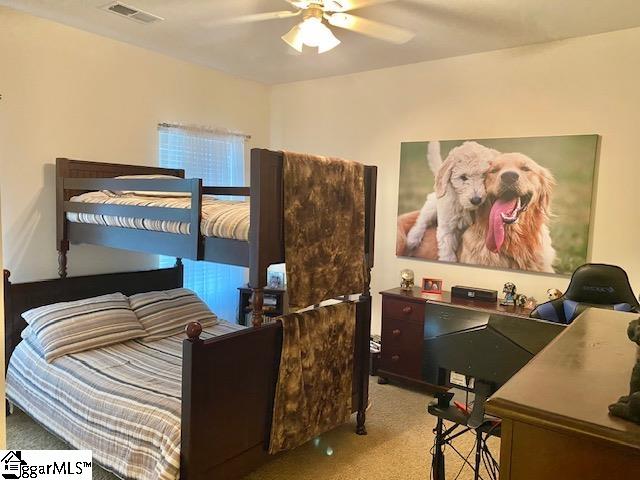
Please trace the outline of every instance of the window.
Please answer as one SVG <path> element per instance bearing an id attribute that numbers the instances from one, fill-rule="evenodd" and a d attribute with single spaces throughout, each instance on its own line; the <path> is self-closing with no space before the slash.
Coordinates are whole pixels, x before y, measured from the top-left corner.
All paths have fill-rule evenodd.
<path id="1" fill-rule="evenodd" d="M 205 186 L 243 186 L 245 165 L 244 158 L 245 137 L 241 135 L 215 132 L 192 128 L 160 125 L 159 130 L 159 164 L 163 167 L 184 169 L 187 178 L 201 178 Z M 246 270 L 242 267 L 224 265 L 208 262 L 199 262 L 184 260 L 184 285 L 198 294 L 220 318 L 233 322 L 237 321 L 238 288 L 246 283 Z M 175 263 L 175 259 L 170 257 L 160 257 L 159 263 L 161 267 L 169 267 Z"/>

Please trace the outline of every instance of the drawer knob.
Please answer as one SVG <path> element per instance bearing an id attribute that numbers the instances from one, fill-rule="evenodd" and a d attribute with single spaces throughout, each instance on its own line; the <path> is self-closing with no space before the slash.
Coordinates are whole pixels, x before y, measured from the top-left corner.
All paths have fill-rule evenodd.
<path id="1" fill-rule="evenodd" d="M 403 306 L 402 312 L 405 314 L 410 314 L 412 311 L 412 307 L 410 306 L 405 306 L 404 308 Z"/>
<path id="2" fill-rule="evenodd" d="M 395 329 L 392 331 L 392 335 L 397 337 L 398 336 L 401 334 L 401 330 L 399 329 Z"/>
<path id="3" fill-rule="evenodd" d="M 400 357 L 399 355 L 392 355 L 391 359 L 394 363 L 395 362 L 399 361 Z"/>

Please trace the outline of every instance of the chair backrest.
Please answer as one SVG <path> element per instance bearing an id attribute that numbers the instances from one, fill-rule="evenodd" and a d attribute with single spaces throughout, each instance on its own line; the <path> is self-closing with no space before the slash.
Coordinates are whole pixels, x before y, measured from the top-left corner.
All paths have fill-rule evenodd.
<path id="1" fill-rule="evenodd" d="M 633 292 L 626 273 L 623 269 L 615 265 L 599 264 L 586 264 L 579 267 L 573 274 L 566 292 L 560 298 L 541 304 L 529 316 L 556 322 L 568 324 L 583 311 L 589 307 L 596 307 L 627 311 L 640 311 L 640 305 Z"/>
<path id="2" fill-rule="evenodd" d="M 577 268 L 572 276 L 569 286 L 563 296 L 567 299 L 581 303 L 611 305 L 626 303 L 637 309 L 640 305 L 632 290 L 627 274 L 623 269 L 615 265 L 599 264 L 585 264 Z"/>

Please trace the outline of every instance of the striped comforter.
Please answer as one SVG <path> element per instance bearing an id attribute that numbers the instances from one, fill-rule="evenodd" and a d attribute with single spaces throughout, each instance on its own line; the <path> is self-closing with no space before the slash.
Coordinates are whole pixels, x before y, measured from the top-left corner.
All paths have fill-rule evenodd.
<path id="1" fill-rule="evenodd" d="M 75 448 L 92 450 L 94 460 L 121 477 L 135 479 L 176 479 L 179 474 L 181 431 L 181 358 L 184 333 L 148 343 L 133 340 L 89 351 L 63 356 L 50 363 L 46 362 L 38 345 L 31 336 L 20 343 L 12 355 L 7 373 L 6 392 L 8 399 L 53 433 L 59 436 Z M 221 320 L 217 325 L 205 329 L 200 338 L 208 338 L 244 328 Z"/>
<path id="2" fill-rule="evenodd" d="M 232 201 L 222 200 L 210 195 L 202 195 L 202 209 L 201 232 L 204 236 L 233 239 L 248 241 L 249 227 L 249 203 L 245 201 Z M 67 213 L 67 219 L 72 222 L 94 224 L 184 234 L 190 234 L 190 224 L 185 222 L 156 220 L 138 218 L 78 213 Z M 75 202 L 157 207 L 174 208 L 190 208 L 191 201 L 190 197 L 174 197 L 144 196 L 129 194 L 114 196 L 101 191 L 83 193 L 70 199 Z"/>

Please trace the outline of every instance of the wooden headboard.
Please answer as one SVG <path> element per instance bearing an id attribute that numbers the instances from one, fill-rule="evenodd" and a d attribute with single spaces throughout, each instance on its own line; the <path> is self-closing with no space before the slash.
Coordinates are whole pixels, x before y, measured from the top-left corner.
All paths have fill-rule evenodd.
<path id="1" fill-rule="evenodd" d="M 5 368 L 13 351 L 21 340 L 20 334 L 27 325 L 21 315 L 30 309 L 59 302 L 72 301 L 111 293 L 120 292 L 127 295 L 151 291 L 179 288 L 183 286 L 183 266 L 179 264 L 172 268 L 146 271 L 61 278 L 50 280 L 14 284 L 10 283 L 10 271 L 4 270 L 5 355 Z"/>
<path id="2" fill-rule="evenodd" d="M 58 250 L 68 250 L 68 245 L 66 241 L 64 214 L 61 210 L 65 201 L 76 195 L 86 192 L 86 190 L 64 190 L 64 178 L 112 178 L 125 175 L 169 175 L 184 178 L 185 174 L 184 169 L 175 169 L 137 165 L 130 165 L 87 161 L 64 158 L 56 158 L 56 242 Z"/>
<path id="3" fill-rule="evenodd" d="M 61 178 L 112 178 L 125 175 L 169 175 L 184 178 L 185 174 L 184 169 L 173 169 L 149 166 L 117 164 L 67 159 L 68 158 L 56 158 L 56 173 L 58 189 L 62 186 Z M 68 200 L 73 196 L 84 192 L 81 191 L 67 191 L 64 200 Z"/>

